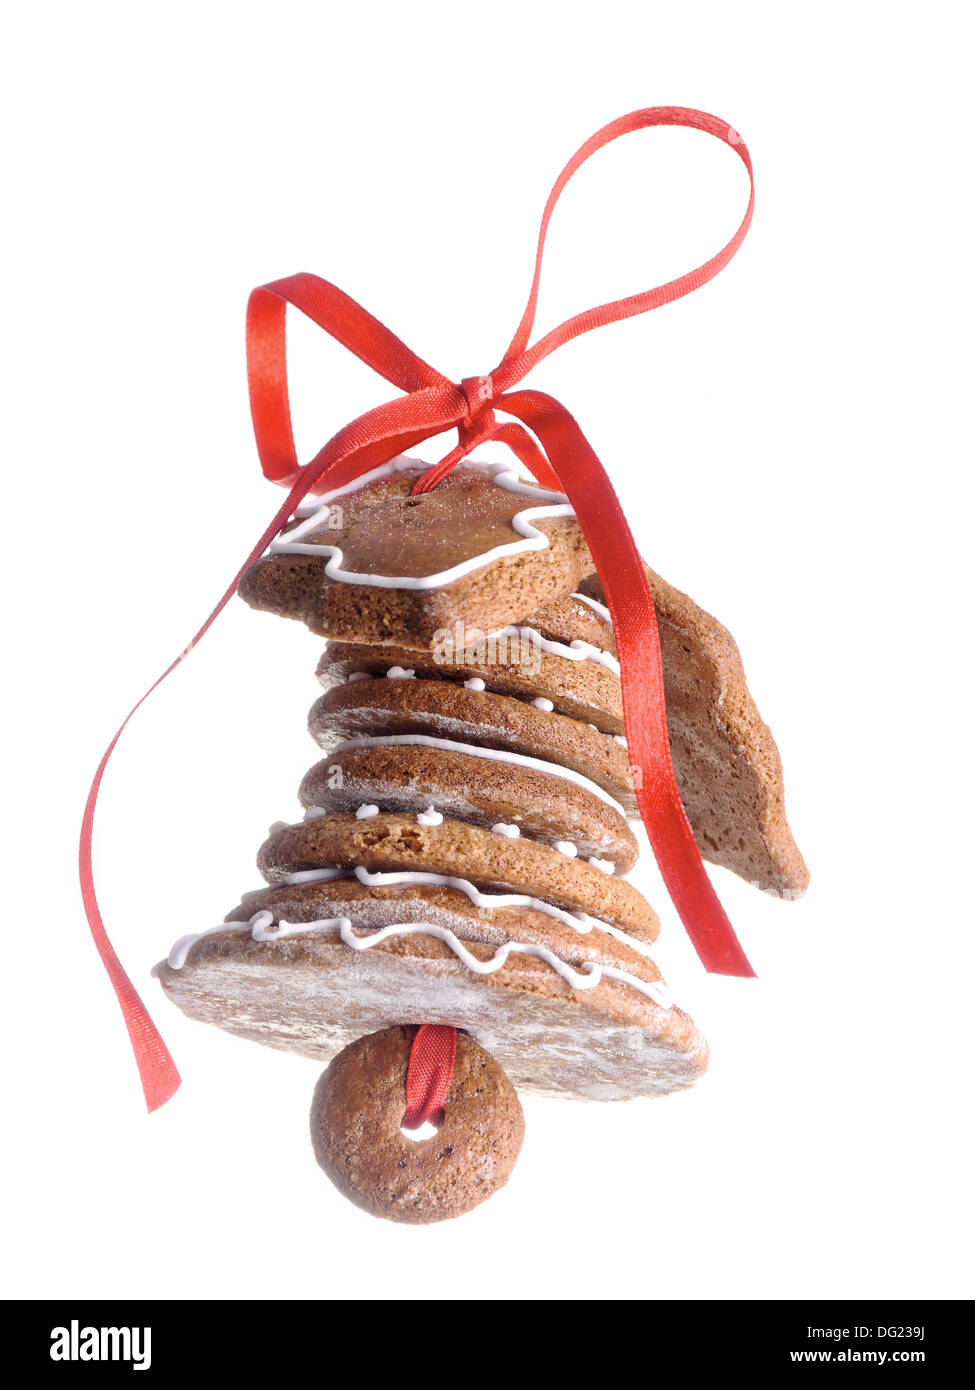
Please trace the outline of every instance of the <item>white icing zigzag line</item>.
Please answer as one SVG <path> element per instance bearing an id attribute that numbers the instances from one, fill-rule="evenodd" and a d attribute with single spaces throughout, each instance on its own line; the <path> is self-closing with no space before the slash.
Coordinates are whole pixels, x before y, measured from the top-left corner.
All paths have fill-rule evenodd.
<path id="1" fill-rule="evenodd" d="M 651 959 L 651 949 L 646 943 L 612 924 L 582 912 L 571 912 L 525 894 L 482 893 L 470 880 L 426 871 L 369 871 L 360 865 L 354 868 L 354 877 L 363 884 L 371 887 L 394 886 L 406 883 L 449 887 L 464 893 L 474 906 L 490 911 L 512 907 L 524 907 L 549 915 L 580 934 L 587 934 L 594 930 L 601 931 L 624 943 L 639 954 Z M 284 886 L 353 877 L 342 869 L 328 868 L 295 872 L 283 880 Z M 245 901 L 267 891 L 260 889 L 242 896 Z"/>
<path id="2" fill-rule="evenodd" d="M 323 522 L 333 499 L 390 473 L 420 466 L 424 471 L 429 467 L 418 460 L 400 458 L 364 474 L 353 482 L 320 497 L 313 511 L 283 538 L 278 538 L 269 546 L 272 554 L 299 554 L 330 557 L 324 573 L 330 579 L 354 584 L 389 588 L 422 590 L 442 587 L 500 557 L 549 547 L 548 536 L 531 524 L 533 519 L 574 516 L 574 510 L 560 493 L 532 487 L 523 482 L 518 469 L 501 464 L 473 464 L 488 471 L 494 483 L 505 490 L 542 499 L 559 499 L 558 503 L 527 508 L 511 518 L 510 525 L 523 539 L 503 544 L 441 572 L 426 576 L 390 576 L 349 571 L 341 568 L 343 553 L 340 547 L 323 543 L 308 542 L 301 539 Z"/>
<path id="3" fill-rule="evenodd" d="M 254 941 L 269 942 L 300 934 L 338 929 L 342 941 L 355 951 L 365 951 L 390 938 L 418 934 L 430 935 L 442 940 L 467 968 L 475 973 L 485 975 L 499 971 L 512 953 L 521 953 L 543 960 L 575 989 L 581 991 L 593 989 L 604 979 L 612 979 L 630 985 L 665 1009 L 672 1007 L 668 991 L 662 983 L 645 982 L 627 972 L 593 962 L 587 963 L 582 971 L 577 971 L 548 949 L 539 945 L 508 941 L 489 960 L 484 961 L 470 952 L 462 941 L 449 930 L 430 923 L 392 924 L 364 937 L 355 935 L 350 919 L 342 917 L 295 924 L 280 921 L 274 928 L 272 915 L 265 910 L 254 915 L 249 922 L 229 922 L 194 937 L 185 937 L 175 944 L 167 960 L 172 969 L 182 969 L 190 948 L 197 941 L 216 932 L 250 932 Z"/>
<path id="4" fill-rule="evenodd" d="M 362 736 L 341 742 L 332 749 L 333 756 L 350 749 L 370 746 L 419 746 L 458 752 L 490 760 L 506 761 L 570 781 L 584 789 L 615 809 L 626 820 L 626 813 L 621 804 L 607 792 L 585 776 L 559 764 L 508 751 L 491 749 L 456 741 L 424 735 L 406 734 L 408 735 Z"/>

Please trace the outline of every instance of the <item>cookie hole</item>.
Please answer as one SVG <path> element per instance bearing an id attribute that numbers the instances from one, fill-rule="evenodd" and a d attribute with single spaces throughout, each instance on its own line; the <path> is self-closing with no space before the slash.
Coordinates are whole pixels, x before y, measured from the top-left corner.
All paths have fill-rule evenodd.
<path id="1" fill-rule="evenodd" d="M 423 499 L 420 497 L 410 497 L 405 500 L 404 505 L 406 507 L 414 507 L 420 505 Z"/>
<path id="2" fill-rule="evenodd" d="M 439 1127 L 428 1121 L 415 1129 L 409 1130 L 401 1127 L 401 1132 L 404 1137 L 413 1142 L 423 1142 L 434 1137 L 439 1132 Z"/>

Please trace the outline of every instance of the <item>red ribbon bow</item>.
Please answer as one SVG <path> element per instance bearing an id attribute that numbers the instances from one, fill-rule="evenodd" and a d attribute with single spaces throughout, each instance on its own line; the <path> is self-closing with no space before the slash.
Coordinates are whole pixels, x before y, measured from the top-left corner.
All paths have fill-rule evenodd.
<path id="1" fill-rule="evenodd" d="M 573 505 L 599 573 L 616 632 L 630 763 L 640 771 L 635 788 L 641 815 L 668 891 L 705 968 L 713 972 L 750 977 L 752 970 L 707 876 L 675 783 L 670 754 L 659 643 L 654 606 L 638 551 L 608 476 L 573 417 L 555 398 L 533 390 L 512 390 L 540 360 L 585 331 L 654 309 L 681 297 L 715 277 L 737 251 L 749 227 L 755 202 L 748 150 L 732 127 L 715 117 L 686 107 L 657 107 L 630 113 L 602 128 L 579 149 L 559 175 L 543 211 L 529 302 L 507 351 L 492 372 L 455 384 L 412 352 L 401 340 L 335 285 L 303 273 L 257 288 L 250 296 L 247 317 L 248 378 L 255 435 L 264 475 L 289 489 L 288 496 L 195 637 L 127 716 L 99 765 L 87 801 L 81 835 L 80 878 L 89 925 L 122 1007 L 150 1111 L 167 1101 L 180 1083 L 175 1065 L 109 942 L 97 903 L 92 875 L 91 846 L 94 809 L 106 764 L 132 714 L 195 646 L 232 596 L 243 570 L 264 552 L 306 495 L 344 485 L 427 439 L 456 427 L 458 445 L 419 481 L 413 491 L 427 491 L 478 445 L 491 438 L 507 445 L 543 485 L 565 493 Z M 568 180 L 594 152 L 624 134 L 658 125 L 693 127 L 716 137 L 736 151 L 748 171 L 750 188 L 746 212 L 734 236 L 715 256 L 691 272 L 651 290 L 604 304 L 571 317 L 531 345 L 545 240 L 552 212 Z M 303 467 L 298 464 L 292 431 L 286 368 L 285 315 L 290 303 L 404 393 L 347 424 Z M 496 410 L 514 419 L 498 424 Z"/>

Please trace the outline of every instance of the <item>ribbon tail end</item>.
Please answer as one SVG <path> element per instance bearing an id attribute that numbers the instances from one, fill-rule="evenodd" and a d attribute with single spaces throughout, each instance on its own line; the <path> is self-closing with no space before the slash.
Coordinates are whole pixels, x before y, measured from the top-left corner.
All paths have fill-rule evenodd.
<path id="1" fill-rule="evenodd" d="M 695 942 L 695 947 L 707 973 L 737 978 L 758 978 L 756 973 L 740 944 L 728 924 L 728 930 L 731 934 L 731 940 L 720 952 Z"/>
<path id="2" fill-rule="evenodd" d="M 182 1083 L 182 1078 L 173 1063 L 163 1076 L 142 1077 L 142 1084 L 148 1113 L 151 1114 L 160 1109 L 173 1097 Z"/>
<path id="3" fill-rule="evenodd" d="M 757 973 L 748 961 L 743 956 L 740 960 L 718 964 L 712 964 L 706 967 L 708 973 L 737 978 L 758 978 Z"/>

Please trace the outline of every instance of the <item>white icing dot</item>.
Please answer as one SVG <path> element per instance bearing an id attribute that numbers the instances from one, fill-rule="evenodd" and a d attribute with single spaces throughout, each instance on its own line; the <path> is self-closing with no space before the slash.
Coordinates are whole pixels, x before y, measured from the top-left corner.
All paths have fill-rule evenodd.
<path id="1" fill-rule="evenodd" d="M 379 807 L 372 804 L 363 804 L 356 810 L 356 819 L 368 819 L 379 815 Z"/>
<path id="2" fill-rule="evenodd" d="M 326 816 L 328 813 L 325 809 L 318 806 L 312 806 L 307 808 L 304 814 L 304 820 L 308 821 Z"/>
<path id="3" fill-rule="evenodd" d="M 623 747 L 627 747 L 627 740 L 625 736 L 621 735 L 613 735 L 614 739 L 619 745 Z"/>
<path id="4" fill-rule="evenodd" d="M 560 841 L 556 843 L 555 848 L 559 853 L 571 858 L 577 857 L 578 852 L 577 848 L 572 842 L 564 841 Z"/>
<path id="5" fill-rule="evenodd" d="M 479 677 L 476 677 L 465 680 L 464 685 L 466 689 L 477 692 L 483 692 L 485 689 L 485 681 Z"/>
<path id="6" fill-rule="evenodd" d="M 531 703 L 540 710 L 548 712 L 554 710 L 554 705 L 552 701 L 544 697 L 537 697 Z"/>
<path id="7" fill-rule="evenodd" d="M 588 861 L 589 863 L 607 875 L 615 873 L 615 867 L 614 862 L 596 857 L 591 857 Z"/>
<path id="8" fill-rule="evenodd" d="M 284 829 L 288 828 L 289 823 L 281 820 L 277 820 L 270 825 L 268 829 L 268 835 L 272 836 Z"/>
<path id="9" fill-rule="evenodd" d="M 431 805 L 424 811 L 418 813 L 416 818 L 419 824 L 434 827 L 442 824 L 444 816 Z"/>
<path id="10" fill-rule="evenodd" d="M 406 669 L 399 666 L 393 666 L 387 672 L 387 678 L 394 679 L 415 679 L 415 669 Z"/>
<path id="11" fill-rule="evenodd" d="M 506 823 L 496 823 L 491 828 L 494 833 L 498 834 L 510 839 L 516 839 L 520 837 L 521 832 L 517 825 Z"/>
<path id="12" fill-rule="evenodd" d="M 371 673 L 364 671 L 356 671 L 348 675 L 347 682 L 350 683 L 367 679 L 372 679 Z"/>

